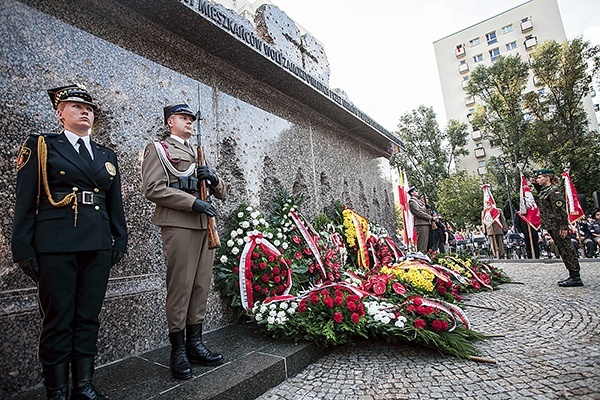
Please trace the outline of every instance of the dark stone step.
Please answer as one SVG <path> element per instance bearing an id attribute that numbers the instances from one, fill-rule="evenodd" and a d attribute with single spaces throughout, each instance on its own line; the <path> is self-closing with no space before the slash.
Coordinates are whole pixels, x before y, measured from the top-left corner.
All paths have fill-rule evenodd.
<path id="1" fill-rule="evenodd" d="M 161 348 L 98 368 L 95 373 L 94 384 L 113 400 L 160 399 L 207 399 L 222 400 L 253 399 L 297 373 L 326 354 L 327 349 L 321 348 L 311 342 L 294 342 L 269 338 L 256 331 L 256 326 L 244 324 L 235 324 L 204 334 L 204 342 L 212 351 L 224 353 L 225 363 L 219 366 L 209 367 L 192 365 L 193 378 L 184 382 L 171 377 L 169 366 L 170 346 Z M 11 400 L 45 399 L 45 389 L 40 387 L 12 397 Z"/>

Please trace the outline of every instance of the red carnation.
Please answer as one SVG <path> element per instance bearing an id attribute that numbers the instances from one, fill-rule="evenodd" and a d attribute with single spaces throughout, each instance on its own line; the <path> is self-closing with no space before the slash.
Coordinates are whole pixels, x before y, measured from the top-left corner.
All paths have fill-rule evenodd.
<path id="1" fill-rule="evenodd" d="M 339 305 L 343 304 L 343 297 L 339 296 L 336 296 L 334 299 L 334 303 L 335 305 Z"/>
<path id="2" fill-rule="evenodd" d="M 293 236 L 292 239 L 293 242 L 297 244 L 300 244 L 301 242 L 301 238 L 297 236 Z"/>
<path id="3" fill-rule="evenodd" d="M 280 273 L 280 269 L 278 267 L 274 267 L 272 272 L 273 272 L 274 275 L 278 275 Z"/>
<path id="4" fill-rule="evenodd" d="M 323 302 L 327 307 L 332 308 L 334 303 L 331 297 L 328 296 L 323 298 Z"/>
<path id="5" fill-rule="evenodd" d="M 278 287 L 278 291 L 281 293 L 283 293 L 285 289 L 286 288 L 282 285 L 279 285 Z"/>
<path id="6" fill-rule="evenodd" d="M 251 256 L 252 259 L 256 259 L 260 257 L 259 253 L 257 252 L 253 252 Z"/>
<path id="7" fill-rule="evenodd" d="M 444 286 L 439 286 L 438 288 L 438 292 L 441 294 L 445 294 L 447 292 L 447 288 Z"/>
<path id="8" fill-rule="evenodd" d="M 270 291 L 269 290 L 268 288 L 264 288 L 263 291 L 264 294 L 266 294 Z"/>
<path id="9" fill-rule="evenodd" d="M 307 247 L 307 248 L 304 249 L 304 253 L 307 255 L 312 255 L 312 253 L 311 249 Z"/>
<path id="10" fill-rule="evenodd" d="M 239 267 L 234 267 L 233 271 L 235 275 L 236 273 L 236 276 L 239 272 Z"/>
<path id="11" fill-rule="evenodd" d="M 254 285 L 254 291 L 259 292 L 261 291 L 261 286 L 259 284 L 255 284 L 257 285 Z"/>
<path id="12" fill-rule="evenodd" d="M 303 256 L 302 252 L 299 252 L 299 251 L 295 253 L 295 257 L 298 261 L 299 260 L 303 258 Z"/>
<path id="13" fill-rule="evenodd" d="M 262 263 L 261 261 L 259 265 L 261 269 L 266 269 L 267 265 L 264 261 Z"/>
<path id="14" fill-rule="evenodd" d="M 268 257 L 268 261 L 270 262 L 274 262 L 275 261 L 275 257 L 271 255 L 271 256 Z"/>
<path id="15" fill-rule="evenodd" d="M 279 283 L 281 279 L 279 275 L 275 275 L 273 278 L 274 283 Z"/>
<path id="16" fill-rule="evenodd" d="M 379 295 L 383 295 L 386 291 L 387 288 L 385 283 L 381 281 L 377 282 L 373 285 L 373 290 L 375 294 Z"/>
<path id="17" fill-rule="evenodd" d="M 360 318 L 360 317 L 357 313 L 353 313 L 351 316 L 351 319 L 354 324 L 357 324 L 359 322 Z"/>
<path id="18" fill-rule="evenodd" d="M 348 302 L 347 304 L 347 308 L 348 310 L 354 312 L 352 311 L 356 311 L 357 307 L 356 303 L 352 302 Z"/>
<path id="19" fill-rule="evenodd" d="M 343 314 L 339 312 L 335 312 L 333 318 L 336 323 L 341 323 L 343 319 Z"/>
<path id="20" fill-rule="evenodd" d="M 422 304 L 422 299 L 418 297 L 413 299 L 413 304 L 416 306 L 421 306 Z"/>
<path id="21" fill-rule="evenodd" d="M 300 303 L 297 310 L 298 310 L 299 313 L 306 311 L 306 299 L 303 299 Z"/>
<path id="22" fill-rule="evenodd" d="M 269 279 L 268 275 L 262 275 L 261 280 L 266 283 L 270 280 Z"/>
<path id="23" fill-rule="evenodd" d="M 414 324 L 415 328 L 420 329 L 424 329 L 426 326 L 426 322 L 422 319 L 416 319 L 414 322 Z"/>
<path id="24" fill-rule="evenodd" d="M 432 322 L 432 326 L 435 331 L 439 331 L 443 330 L 443 322 L 445 321 L 437 320 L 437 319 Z"/>

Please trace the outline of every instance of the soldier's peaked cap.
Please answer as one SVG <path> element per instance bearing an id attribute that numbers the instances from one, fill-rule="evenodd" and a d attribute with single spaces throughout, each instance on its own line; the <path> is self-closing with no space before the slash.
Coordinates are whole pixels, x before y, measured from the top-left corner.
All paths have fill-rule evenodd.
<path id="1" fill-rule="evenodd" d="M 417 191 L 417 188 L 414 186 L 412 187 L 408 190 L 408 191 L 409 196 L 412 192 Z"/>
<path id="2" fill-rule="evenodd" d="M 555 171 L 552 169 L 544 168 L 546 169 L 540 169 L 536 171 L 535 172 L 536 177 L 538 175 L 555 174 Z"/>
<path id="3" fill-rule="evenodd" d="M 98 107 L 94 102 L 92 97 L 84 86 L 77 84 L 71 84 L 69 85 L 46 90 L 52 102 L 53 108 L 57 109 L 59 102 L 78 102 L 90 105 L 93 109 L 97 109 Z"/>
<path id="4" fill-rule="evenodd" d="M 171 115 L 178 114 L 190 115 L 194 122 L 197 118 L 196 113 L 194 113 L 186 103 L 177 103 L 173 104 L 167 106 L 163 108 L 164 116 L 164 122 L 166 126 L 167 121 Z"/>

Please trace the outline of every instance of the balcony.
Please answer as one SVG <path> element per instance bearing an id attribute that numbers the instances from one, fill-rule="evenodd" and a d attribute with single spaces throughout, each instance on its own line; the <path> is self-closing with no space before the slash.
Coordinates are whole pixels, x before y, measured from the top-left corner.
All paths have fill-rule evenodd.
<path id="1" fill-rule="evenodd" d="M 478 147 L 474 149 L 474 154 L 476 158 L 481 158 L 486 156 L 485 148 L 481 147 Z"/>
<path id="2" fill-rule="evenodd" d="M 470 106 L 474 104 L 475 104 L 475 100 L 473 96 L 468 96 L 466 97 L 465 98 L 465 104 L 466 106 Z"/>
<path id="3" fill-rule="evenodd" d="M 456 58 L 461 58 L 465 56 L 466 54 L 466 50 L 464 44 L 462 44 L 456 46 L 455 51 Z"/>
<path id="4" fill-rule="evenodd" d="M 465 62 L 466 63 L 461 63 L 458 68 L 460 73 L 465 73 L 469 71 L 469 67 L 467 63 Z"/>
<path id="5" fill-rule="evenodd" d="M 521 24 L 521 29 L 522 33 L 525 33 L 531 31 L 533 28 L 533 23 L 531 18 L 530 18 L 525 21 L 522 21 Z"/>
<path id="6" fill-rule="evenodd" d="M 482 135 L 481 131 L 477 129 L 478 130 L 473 130 L 471 134 L 473 140 L 480 140 L 482 139 Z"/>
<path id="7" fill-rule="evenodd" d="M 461 85 L 462 89 L 466 90 L 468 85 L 468 80 L 463 80 L 461 83 Z"/>
<path id="8" fill-rule="evenodd" d="M 487 174 L 487 168 L 485 167 L 478 167 L 477 170 L 478 175 L 483 175 Z"/>
<path id="9" fill-rule="evenodd" d="M 526 50 L 530 50 L 531 49 L 537 45 L 537 38 L 535 37 L 530 37 L 532 38 L 528 38 L 524 43 Z"/>

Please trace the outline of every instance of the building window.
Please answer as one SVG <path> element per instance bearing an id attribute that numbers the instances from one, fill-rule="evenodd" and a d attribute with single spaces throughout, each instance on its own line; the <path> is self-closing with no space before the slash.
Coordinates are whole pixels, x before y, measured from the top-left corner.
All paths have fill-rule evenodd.
<path id="1" fill-rule="evenodd" d="M 478 164 L 479 167 L 485 167 L 486 165 L 486 161 L 479 161 Z"/>
<path id="2" fill-rule="evenodd" d="M 479 62 L 483 60 L 483 55 L 481 52 L 480 54 L 473 56 L 473 62 L 475 63 Z"/>
<path id="3" fill-rule="evenodd" d="M 504 26 L 501 28 L 502 34 L 505 34 L 513 31 L 513 25 L 511 24 Z"/>
<path id="4" fill-rule="evenodd" d="M 517 48 L 517 42 L 515 41 L 508 43 L 504 46 L 506 46 L 506 50 L 509 51 L 513 49 Z"/>
<path id="5" fill-rule="evenodd" d="M 499 48 L 494 48 L 496 49 L 489 50 L 489 55 L 492 62 L 496 61 L 500 55 L 500 52 Z"/>
<path id="6" fill-rule="evenodd" d="M 481 143 L 476 143 L 476 148 L 482 148 L 483 146 L 483 144 Z"/>
<path id="7" fill-rule="evenodd" d="M 487 44 L 490 45 L 498 42 L 497 41 L 496 31 L 493 31 L 487 34 L 486 35 Z"/>
<path id="8" fill-rule="evenodd" d="M 473 47 L 479 44 L 480 44 L 480 38 L 478 37 L 476 38 L 475 38 L 469 41 L 470 47 Z"/>

